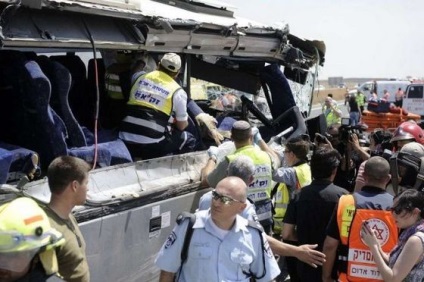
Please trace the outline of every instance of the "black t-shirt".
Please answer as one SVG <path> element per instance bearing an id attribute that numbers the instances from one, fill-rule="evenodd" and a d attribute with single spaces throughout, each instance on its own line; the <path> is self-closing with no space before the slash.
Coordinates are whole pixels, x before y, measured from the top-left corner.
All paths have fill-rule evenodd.
<path id="1" fill-rule="evenodd" d="M 359 107 L 355 99 L 351 99 L 350 98 L 349 103 L 350 112 L 359 112 Z"/>
<path id="2" fill-rule="evenodd" d="M 323 242 L 326 236 L 326 228 L 339 199 L 343 195 L 348 194 L 348 191 L 325 180 L 313 180 L 311 184 L 302 188 L 292 201 L 290 202 L 285 216 L 283 222 L 297 226 L 297 234 L 299 244 L 318 244 L 317 250 L 322 251 Z M 298 273 L 303 281 L 317 281 L 321 279 L 321 267 L 315 269 L 306 264 L 298 261 Z"/>
<path id="3" fill-rule="evenodd" d="M 393 196 L 384 190 L 380 188 L 366 185 L 367 186 L 362 187 L 362 191 L 354 193 L 356 202 L 355 203 L 357 208 L 365 209 L 382 210 L 387 210 L 391 208 L 393 204 Z M 337 221 L 337 205 L 333 212 L 331 219 L 327 228 L 327 235 L 337 240 L 340 240 L 340 235 L 338 226 Z"/>

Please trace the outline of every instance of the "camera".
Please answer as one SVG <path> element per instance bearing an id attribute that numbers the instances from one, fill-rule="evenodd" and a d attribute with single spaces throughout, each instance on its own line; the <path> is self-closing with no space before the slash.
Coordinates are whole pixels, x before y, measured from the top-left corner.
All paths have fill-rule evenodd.
<path id="1" fill-rule="evenodd" d="M 351 124 L 350 118 L 341 118 L 341 125 L 344 126 L 350 126 Z"/>

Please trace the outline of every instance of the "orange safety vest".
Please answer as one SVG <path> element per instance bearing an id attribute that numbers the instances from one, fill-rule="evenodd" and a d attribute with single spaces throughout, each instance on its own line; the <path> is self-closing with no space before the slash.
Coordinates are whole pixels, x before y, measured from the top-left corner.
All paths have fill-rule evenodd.
<path id="1" fill-rule="evenodd" d="M 355 203 L 354 195 L 345 195 L 340 198 L 337 213 L 337 221 L 340 234 L 341 246 L 339 252 L 339 281 L 384 281 L 376 265 L 371 251 L 363 242 L 360 235 L 361 226 L 364 221 L 368 221 L 370 228 L 375 231 L 378 240 L 384 252 L 389 252 L 395 247 L 398 237 L 398 231 L 393 217 L 390 211 L 381 210 L 357 209 Z"/>

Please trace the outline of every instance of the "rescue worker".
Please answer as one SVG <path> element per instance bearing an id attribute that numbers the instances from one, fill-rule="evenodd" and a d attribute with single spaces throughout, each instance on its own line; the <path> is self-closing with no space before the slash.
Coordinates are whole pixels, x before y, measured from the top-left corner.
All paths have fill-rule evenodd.
<path id="1" fill-rule="evenodd" d="M 243 281 L 248 282 L 252 278 L 259 282 L 271 281 L 278 275 L 280 271 L 265 236 L 259 225 L 254 226 L 238 214 L 246 207 L 247 193 L 247 187 L 244 181 L 237 177 L 226 177 L 219 182 L 213 192 L 213 201 L 210 210 L 196 212 L 196 216 L 187 252 L 187 258 L 184 263 L 181 258 L 188 227 L 188 220 L 184 220 L 176 225 L 174 229 L 160 250 L 156 260 L 156 264 L 161 270 L 159 282 L 186 281 Z"/>
<path id="2" fill-rule="evenodd" d="M 339 108 L 336 101 L 329 97 L 326 97 L 325 102 L 322 108 L 322 111 L 326 119 L 327 128 L 328 127 L 333 124 L 340 124 L 341 122 L 342 112 Z"/>
<path id="3" fill-rule="evenodd" d="M 234 153 L 227 156 L 220 163 L 216 164 L 217 160 L 217 152 L 213 152 L 209 149 L 210 157 L 206 165 L 202 170 L 201 175 L 202 181 L 201 186 L 216 187 L 217 183 L 227 175 L 227 170 L 230 163 L 239 155 L 245 155 L 251 158 L 254 162 L 255 168 L 254 181 L 249 185 L 248 192 L 248 197 L 254 202 L 258 219 L 264 229 L 266 234 L 270 234 L 272 227 L 272 205 L 270 197 L 270 193 L 272 185 L 272 163 L 270 155 L 262 150 L 253 146 L 253 137 L 251 125 L 246 121 L 237 121 L 232 125 L 231 136 L 236 149 Z M 265 143 L 262 139 L 260 143 Z"/>
<path id="4" fill-rule="evenodd" d="M 337 278 L 335 273 L 331 273 L 337 259 L 338 277 L 338 281 L 383 281 L 378 271 L 371 271 L 376 265 L 368 248 L 363 242 L 360 237 L 360 232 L 363 221 L 368 220 L 371 230 L 378 232 L 382 245 L 382 251 L 389 252 L 394 247 L 397 241 L 397 228 L 390 211 L 393 203 L 393 196 L 386 192 L 386 186 L 391 177 L 389 173 L 390 169 L 389 163 L 382 157 L 376 156 L 370 158 L 366 163 L 364 169 L 364 177 L 366 185 L 362 189 L 362 190 L 351 195 L 344 195 L 340 199 L 327 228 L 327 235 L 324 242 L 323 251 L 326 255 L 326 261 L 323 266 L 323 272 L 322 277 L 324 282 L 333 281 Z"/>
<path id="5" fill-rule="evenodd" d="M 311 169 L 308 163 L 307 157 L 310 145 L 308 141 L 304 141 L 301 137 L 292 138 L 287 141 L 284 152 L 284 160 L 287 166 L 276 169 L 273 174 L 273 180 L 279 183 L 274 188 L 271 193 L 271 197 L 274 201 L 274 213 L 273 217 L 274 221 L 274 227 L 273 229 L 274 235 L 281 235 L 283 221 L 289 202 L 294 196 L 295 192 L 297 192 L 303 187 L 310 184 L 312 180 L 311 173 Z"/>
<path id="6" fill-rule="evenodd" d="M 409 189 L 422 190 L 424 185 L 423 181 L 418 175 L 424 174 L 424 171 L 421 171 L 421 164 L 424 160 L 424 146 L 416 142 L 410 142 L 402 147 L 402 149 L 394 156 L 390 159 L 390 163 L 393 174 L 398 174 L 393 176 L 392 183 L 394 191 L 398 194 L 404 190 Z"/>
<path id="7" fill-rule="evenodd" d="M 409 121 L 405 121 L 397 127 L 390 142 L 393 143 L 396 150 L 400 150 L 405 144 L 415 141 L 423 145 L 424 145 L 424 133 L 420 126 L 415 123 L 416 122 Z"/>
<path id="8" fill-rule="evenodd" d="M 156 71 L 146 73 L 138 77 L 132 87 L 130 92 L 130 96 L 127 106 L 127 116 L 123 119 L 120 130 L 119 136 L 126 144 L 133 157 L 139 157 L 146 159 L 164 156 L 171 153 L 179 153 L 188 152 L 194 150 L 196 140 L 191 133 L 184 131 L 188 125 L 187 102 L 187 94 L 174 79 L 175 79 L 179 72 L 181 67 L 181 60 L 180 56 L 174 53 L 167 53 L 162 58 Z"/>
<path id="9" fill-rule="evenodd" d="M 366 99 L 365 95 L 360 91 L 358 91 L 356 97 L 356 101 L 360 109 L 360 110 L 362 116 L 362 112 L 363 114 Z"/>
<path id="10" fill-rule="evenodd" d="M 55 281 L 64 281 L 56 275 L 58 270 L 58 266 L 55 249 L 65 243 L 62 234 L 51 227 L 47 216 L 43 210 L 39 207 L 35 201 L 29 198 L 22 197 L 5 204 L 0 207 L 0 281 L 25 281 L 32 282 Z"/>

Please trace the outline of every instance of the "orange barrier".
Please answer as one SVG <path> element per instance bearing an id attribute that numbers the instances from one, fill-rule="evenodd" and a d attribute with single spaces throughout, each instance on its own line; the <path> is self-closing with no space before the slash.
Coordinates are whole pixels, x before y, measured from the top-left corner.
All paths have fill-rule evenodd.
<path id="1" fill-rule="evenodd" d="M 409 120 L 414 120 L 419 123 L 421 116 L 416 114 L 410 113 L 406 114 L 402 112 L 396 113 L 377 113 L 366 110 L 364 110 L 361 120 L 363 124 L 364 122 L 368 127 L 367 131 L 372 131 L 377 128 L 381 128 L 385 129 L 392 128 L 396 128 L 403 122 Z"/>

